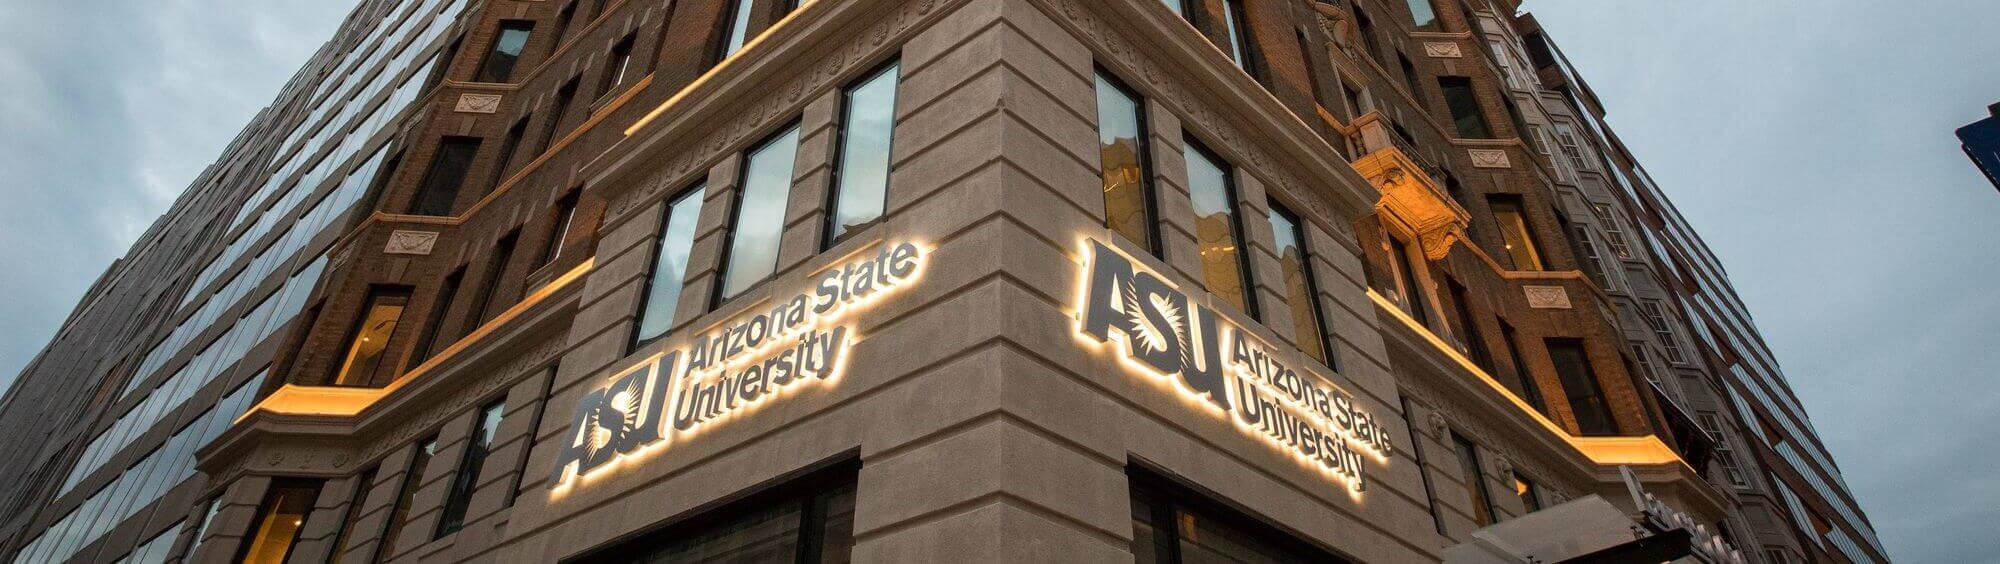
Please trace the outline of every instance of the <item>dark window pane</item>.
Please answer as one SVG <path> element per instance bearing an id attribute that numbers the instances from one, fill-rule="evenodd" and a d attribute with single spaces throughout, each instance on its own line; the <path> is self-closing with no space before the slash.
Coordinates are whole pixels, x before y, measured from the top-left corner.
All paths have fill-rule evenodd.
<path id="1" fill-rule="evenodd" d="M 413 459 L 403 479 L 399 494 L 376 547 L 376 553 L 372 561 L 381 563 L 388 556 L 395 554 L 397 539 L 401 534 L 409 515 L 410 506 L 417 491 L 422 485 L 423 477 L 431 460 L 436 453 L 438 445 L 436 437 L 432 436 L 418 442 L 415 447 Z"/>
<path id="2" fill-rule="evenodd" d="M 580 561 L 611 563 L 722 562 L 738 563 L 767 562 L 848 563 L 853 543 L 852 535 L 857 465 L 845 464 L 682 520 L 600 552 L 584 556 Z"/>
<path id="3" fill-rule="evenodd" d="M 1460 138 L 1484 139 L 1493 137 L 1479 103 L 1470 79 L 1466 77 L 1452 76 L 1440 76 L 1438 80 L 1457 133 Z"/>
<path id="4" fill-rule="evenodd" d="M 412 365 L 419 365 L 433 356 L 439 347 L 438 336 L 442 333 L 449 311 L 455 300 L 464 276 L 464 268 L 463 266 L 446 277 L 442 282 L 435 298 L 433 308 L 419 340 L 413 348 Z"/>
<path id="5" fill-rule="evenodd" d="M 1566 338 L 1553 338 L 1546 341 L 1549 353 L 1581 433 L 1590 436 L 1616 435 L 1618 430 L 1602 392 L 1582 340 Z"/>
<path id="6" fill-rule="evenodd" d="M 497 296 L 516 249 L 520 231 L 516 229 L 508 233 L 495 243 L 492 253 L 489 257 L 484 285 L 477 307 L 469 321 L 469 327 L 475 328 L 486 322 L 499 303 Z"/>
<path id="7" fill-rule="evenodd" d="M 1138 563 L 1254 563 L 1309 562 L 1344 563 L 1346 558 L 1327 552 L 1253 517 L 1240 512 L 1160 477 L 1135 469 L 1128 472 L 1132 487 L 1130 494 L 1134 532 L 1132 551 Z"/>
<path id="8" fill-rule="evenodd" d="M 334 385 L 351 386 L 362 386 L 371 385 L 375 374 L 383 359 L 383 354 L 399 323 L 410 296 L 408 288 L 373 288 L 370 292 L 361 316 L 348 338 L 347 352 L 334 378 Z"/>
<path id="9" fill-rule="evenodd" d="M 1428 303 L 1423 291 L 1422 269 L 1428 265 L 1402 240 L 1392 235 L 1388 237 L 1391 244 L 1392 259 L 1398 268 L 1398 290 L 1409 313 L 1417 321 L 1427 327 L 1431 324 L 1428 309 Z"/>
<path id="10" fill-rule="evenodd" d="M 235 561 L 246 564 L 284 564 L 319 494 L 320 485 L 319 481 L 275 481 L 259 508 L 244 548 Z"/>
<path id="11" fill-rule="evenodd" d="M 1455 280 L 1446 280 L 1455 309 L 1459 332 L 1459 338 L 1463 341 L 1474 364 L 1491 375 L 1494 370 L 1483 338 L 1479 331 L 1476 319 L 1471 309 L 1469 291 Z"/>
<path id="12" fill-rule="evenodd" d="M 1516 382 L 1514 389 L 1521 397 L 1525 401 L 1540 412 L 1547 413 L 1547 409 L 1537 384 L 1526 364 L 1518 344 L 1515 330 L 1507 321 L 1501 320 L 1499 325 L 1512 362 L 1514 366 Z"/>
<path id="13" fill-rule="evenodd" d="M 739 189 L 736 213 L 732 226 L 730 251 L 727 257 L 720 297 L 724 299 L 733 297 L 768 278 L 775 270 L 784 228 L 785 213 L 790 195 L 799 135 L 798 129 L 794 126 L 758 148 L 747 157 L 742 176 L 742 185 Z"/>
<path id="14" fill-rule="evenodd" d="M 1474 523 L 1482 528 L 1496 522 L 1492 507 L 1492 501 L 1483 474 L 1477 447 L 1469 440 L 1453 432 L 1452 438 L 1472 507 Z"/>
<path id="15" fill-rule="evenodd" d="M 617 86 L 623 84 L 630 70 L 635 36 L 627 35 L 611 48 L 607 58 L 607 63 L 599 89 L 599 96 L 607 95 Z"/>
<path id="16" fill-rule="evenodd" d="M 672 325 L 683 286 L 685 272 L 705 191 L 704 187 L 696 187 L 668 205 L 648 284 L 648 288 L 635 341 L 643 343 L 663 335 Z"/>
<path id="17" fill-rule="evenodd" d="M 504 20 L 500 24 L 499 29 L 491 50 L 483 63 L 477 78 L 478 82 L 506 82 L 510 80 L 517 62 L 528 40 L 534 25 L 531 21 Z"/>
<path id="18" fill-rule="evenodd" d="M 1240 237 L 1241 232 L 1231 171 L 1227 165 L 1191 140 L 1187 140 L 1185 155 L 1190 195 L 1195 214 L 1197 242 L 1203 265 L 1204 277 L 1208 290 L 1232 304 L 1240 311 L 1257 316 Z"/>
<path id="19" fill-rule="evenodd" d="M 1108 227 L 1128 240 L 1150 251 L 1156 252 L 1154 232 L 1150 173 L 1148 169 L 1144 132 L 1143 103 L 1121 85 L 1099 73 L 1096 83 L 1101 150 L 1101 168 Z"/>
<path id="20" fill-rule="evenodd" d="M 840 159 L 836 172 L 838 181 L 827 241 L 838 241 L 851 232 L 871 224 L 884 212 L 890 170 L 896 97 L 900 65 L 892 65 L 848 90 L 845 95 L 845 114 L 842 124 Z"/>
<path id="21" fill-rule="evenodd" d="M 555 260 L 559 255 L 566 241 L 573 224 L 580 194 L 576 191 L 572 191 L 557 201 L 554 212 L 555 221 L 543 251 L 540 263 L 545 265 Z"/>
<path id="22" fill-rule="evenodd" d="M 505 402 L 495 402 L 482 409 L 475 421 L 465 452 L 448 493 L 434 538 L 440 538 L 462 529 L 467 510 L 475 492 L 484 463 L 488 456 L 505 411 Z"/>
<path id="23" fill-rule="evenodd" d="M 458 194 L 470 169 L 481 143 L 481 139 L 461 137 L 446 137 L 441 143 L 421 186 L 408 212 L 412 215 L 431 216 L 445 216 L 451 213 Z"/>

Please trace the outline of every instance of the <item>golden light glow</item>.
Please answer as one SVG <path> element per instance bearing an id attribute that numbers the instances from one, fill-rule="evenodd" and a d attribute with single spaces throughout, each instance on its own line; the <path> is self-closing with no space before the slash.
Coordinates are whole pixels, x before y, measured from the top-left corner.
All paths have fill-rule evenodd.
<path id="1" fill-rule="evenodd" d="M 1515 407 L 1538 423 L 1553 435 L 1561 438 L 1596 464 L 1603 466 L 1685 464 L 1681 457 L 1655 435 L 1632 437 L 1584 437 L 1574 436 L 1551 420 L 1422 325 L 1410 317 L 1398 306 L 1370 288 L 1367 293 L 1381 311 L 1385 311 L 1423 337 L 1440 352 L 1477 377 L 1496 393 L 1510 401 Z"/>
<path id="2" fill-rule="evenodd" d="M 234 420 L 240 422 L 260 412 L 284 415 L 307 415 L 353 417 L 408 383 L 449 361 L 482 338 L 529 310 L 559 290 L 573 283 L 594 268 L 595 261 L 593 257 L 527 295 L 524 299 L 430 359 L 383 388 L 356 388 L 352 387 L 285 385 Z"/>

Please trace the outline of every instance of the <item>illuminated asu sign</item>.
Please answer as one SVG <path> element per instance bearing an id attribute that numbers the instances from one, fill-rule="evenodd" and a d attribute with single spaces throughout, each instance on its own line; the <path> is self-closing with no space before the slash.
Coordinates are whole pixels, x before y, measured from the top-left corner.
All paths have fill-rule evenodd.
<path id="1" fill-rule="evenodd" d="M 858 257 L 818 275 L 812 287 L 774 305 L 700 335 L 688 346 L 659 355 L 615 375 L 608 386 L 593 390 L 580 399 L 555 466 L 551 487 L 567 483 L 572 477 L 588 475 L 621 457 L 747 413 L 800 389 L 831 384 L 844 372 L 847 351 L 858 338 L 851 321 L 842 322 L 846 313 L 875 302 L 920 277 L 925 252 L 913 243 L 882 244 L 872 256 Z"/>
<path id="2" fill-rule="evenodd" d="M 1134 268 L 1133 262 L 1098 241 L 1088 242 L 1076 331 L 1093 342 L 1111 344 L 1125 365 L 1156 380 L 1169 382 L 1178 392 L 1209 405 L 1235 422 L 1239 430 L 1262 438 L 1347 485 L 1355 493 L 1363 490 L 1364 457 L 1385 465 L 1393 450 L 1386 428 L 1344 391 L 1292 365 L 1255 337 L 1228 323 L 1157 275 Z"/>

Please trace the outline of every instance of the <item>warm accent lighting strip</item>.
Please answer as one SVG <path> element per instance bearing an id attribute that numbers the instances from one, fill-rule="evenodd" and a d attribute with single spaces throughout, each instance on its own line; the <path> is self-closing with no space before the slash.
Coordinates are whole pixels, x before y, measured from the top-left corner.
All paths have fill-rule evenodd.
<path id="1" fill-rule="evenodd" d="M 259 412 L 286 415 L 328 416 L 353 417 L 383 398 L 453 358 L 475 343 L 526 312 L 559 290 L 578 280 L 594 268 L 594 256 L 552 281 L 538 288 L 518 303 L 384 388 L 360 388 L 352 387 L 285 385 L 236 419 L 239 423 Z"/>
<path id="2" fill-rule="evenodd" d="M 1412 318 L 1397 305 L 1370 288 L 1367 293 L 1380 309 L 1387 312 L 1424 338 L 1438 350 L 1453 360 L 1554 435 L 1561 438 L 1596 464 L 1606 466 L 1629 465 L 1657 465 L 1677 463 L 1685 464 L 1681 457 L 1655 435 L 1635 437 L 1575 437 L 1527 403 L 1416 320 Z"/>

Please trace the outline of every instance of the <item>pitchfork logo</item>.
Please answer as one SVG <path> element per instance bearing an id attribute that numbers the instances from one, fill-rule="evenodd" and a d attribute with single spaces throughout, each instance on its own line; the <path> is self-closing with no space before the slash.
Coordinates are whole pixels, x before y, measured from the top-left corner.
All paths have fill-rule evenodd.
<path id="1" fill-rule="evenodd" d="M 1100 242 L 1092 241 L 1081 315 L 1081 331 L 1099 341 L 1122 340 L 1126 356 L 1159 374 L 1177 379 L 1191 391 L 1224 410 L 1231 408 L 1221 351 L 1220 337 L 1214 312 L 1190 302 L 1187 295 L 1174 289 L 1164 280 L 1149 272 L 1135 272 L 1130 261 Z"/>
<path id="2" fill-rule="evenodd" d="M 592 391 L 579 402 L 564 448 L 557 460 L 555 481 L 561 481 L 571 464 L 576 464 L 577 474 L 584 474 L 615 459 L 622 454 L 628 454 L 661 438 L 666 411 L 667 389 L 664 379 L 656 377 L 656 370 L 670 375 L 677 368 L 679 351 L 668 354 L 656 363 L 646 363 L 615 379 L 610 386 Z"/>

